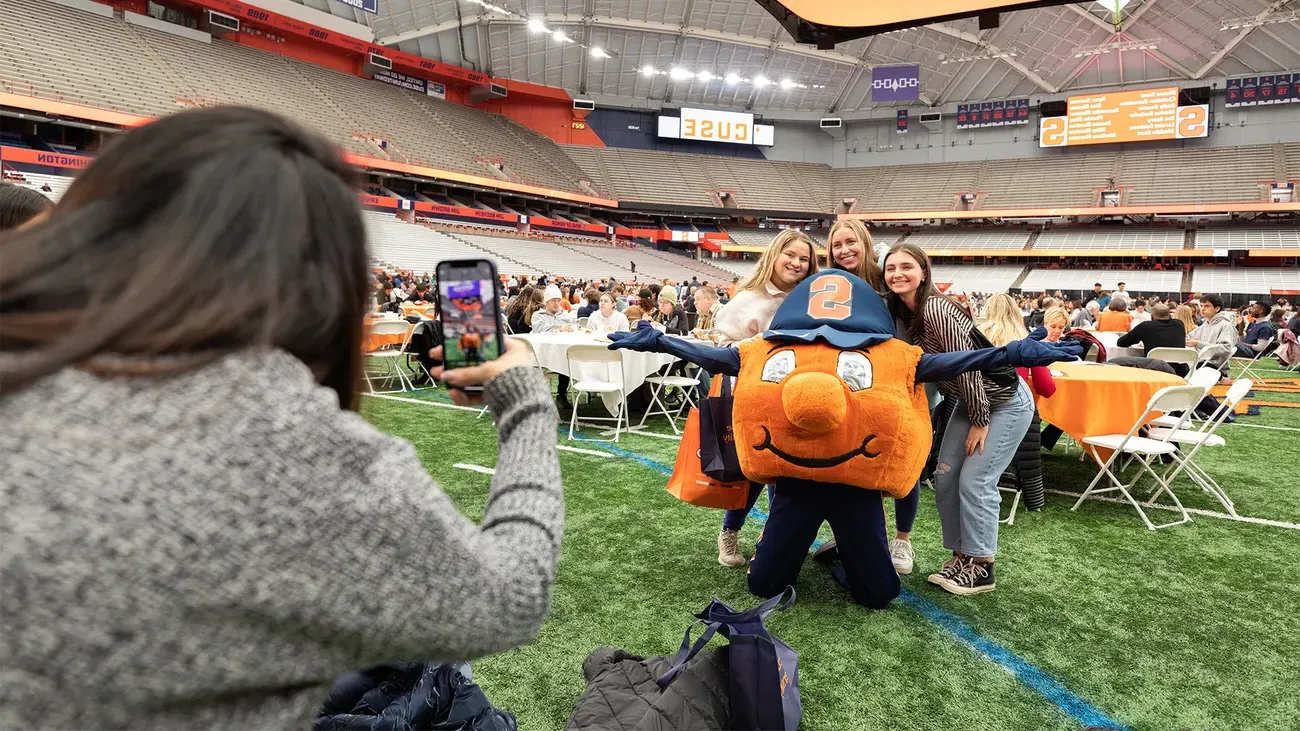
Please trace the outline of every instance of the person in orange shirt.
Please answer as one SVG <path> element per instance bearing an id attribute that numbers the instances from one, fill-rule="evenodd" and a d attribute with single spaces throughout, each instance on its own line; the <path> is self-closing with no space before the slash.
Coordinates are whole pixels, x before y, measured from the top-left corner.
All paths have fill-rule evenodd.
<path id="1" fill-rule="evenodd" d="M 1127 310 L 1127 299 L 1112 299 L 1105 311 L 1098 316 L 1096 330 L 1100 332 L 1116 332 L 1127 333 L 1130 329 L 1132 322 L 1132 316 Z"/>

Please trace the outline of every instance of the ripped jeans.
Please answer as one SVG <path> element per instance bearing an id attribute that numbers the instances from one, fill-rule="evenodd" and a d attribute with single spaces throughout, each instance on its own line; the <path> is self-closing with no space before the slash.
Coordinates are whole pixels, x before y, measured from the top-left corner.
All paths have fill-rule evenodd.
<path id="1" fill-rule="evenodd" d="M 971 557 L 992 558 L 996 553 L 1000 504 L 998 480 L 1014 458 L 1034 413 L 1034 401 L 1028 387 L 1022 380 L 1015 394 L 1008 402 L 991 406 L 989 426 L 982 453 L 966 456 L 965 445 L 971 425 L 964 403 L 959 400 L 947 425 L 938 455 L 934 478 L 937 505 L 945 548 Z"/>

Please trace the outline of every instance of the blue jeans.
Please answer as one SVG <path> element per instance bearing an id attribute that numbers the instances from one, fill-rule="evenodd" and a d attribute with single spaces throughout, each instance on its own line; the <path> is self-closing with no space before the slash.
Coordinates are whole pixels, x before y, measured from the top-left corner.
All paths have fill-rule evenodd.
<path id="1" fill-rule="evenodd" d="M 921 488 L 918 482 L 907 496 L 893 499 L 895 528 L 897 532 L 911 533 L 919 507 Z"/>
<path id="2" fill-rule="evenodd" d="M 971 427 L 964 403 L 959 400 L 947 426 L 939 452 L 934 482 L 944 545 L 949 550 L 977 558 L 992 558 L 996 552 L 1001 497 L 997 487 L 999 478 L 1014 458 L 1034 414 L 1034 402 L 1028 386 L 1022 380 L 1015 394 L 1008 402 L 991 407 L 989 427 L 983 451 L 968 457 L 965 453 L 965 443 Z"/>
<path id="3" fill-rule="evenodd" d="M 745 509 L 734 509 L 725 511 L 723 521 L 723 530 L 740 531 L 744 525 L 749 512 L 756 503 L 764 487 L 764 484 L 751 482 Z M 768 505 L 770 512 L 772 496 L 770 489 Z"/>

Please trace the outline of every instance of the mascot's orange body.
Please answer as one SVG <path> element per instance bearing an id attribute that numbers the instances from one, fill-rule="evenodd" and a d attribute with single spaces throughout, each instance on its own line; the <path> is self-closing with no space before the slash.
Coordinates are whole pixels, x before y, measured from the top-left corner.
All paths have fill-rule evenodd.
<path id="1" fill-rule="evenodd" d="M 740 345 L 741 371 L 734 388 L 733 427 L 738 440 L 737 453 L 744 475 L 755 482 L 774 483 L 779 476 L 848 485 L 882 491 L 894 497 L 906 496 L 913 488 L 930 451 L 932 431 L 924 388 L 915 383 L 915 371 L 923 351 L 894 338 L 861 350 L 841 350 L 824 343 L 775 345 L 768 340 L 752 340 Z"/>

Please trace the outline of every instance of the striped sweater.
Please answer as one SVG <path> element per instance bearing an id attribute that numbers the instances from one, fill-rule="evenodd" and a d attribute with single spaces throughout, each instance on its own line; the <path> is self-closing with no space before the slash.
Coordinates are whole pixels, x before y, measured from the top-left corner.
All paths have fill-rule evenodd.
<path id="1" fill-rule="evenodd" d="M 945 296 L 936 296 L 928 299 L 923 306 L 924 332 L 920 345 L 926 353 L 941 353 L 977 349 L 976 345 L 970 334 L 975 325 L 969 314 L 958 304 Z M 954 381 L 946 381 L 939 384 L 940 390 L 946 398 L 960 398 L 973 426 L 988 426 L 990 406 L 1008 401 L 1016 392 L 1018 385 L 1000 386 L 986 377 L 980 372 L 969 372 Z"/>

